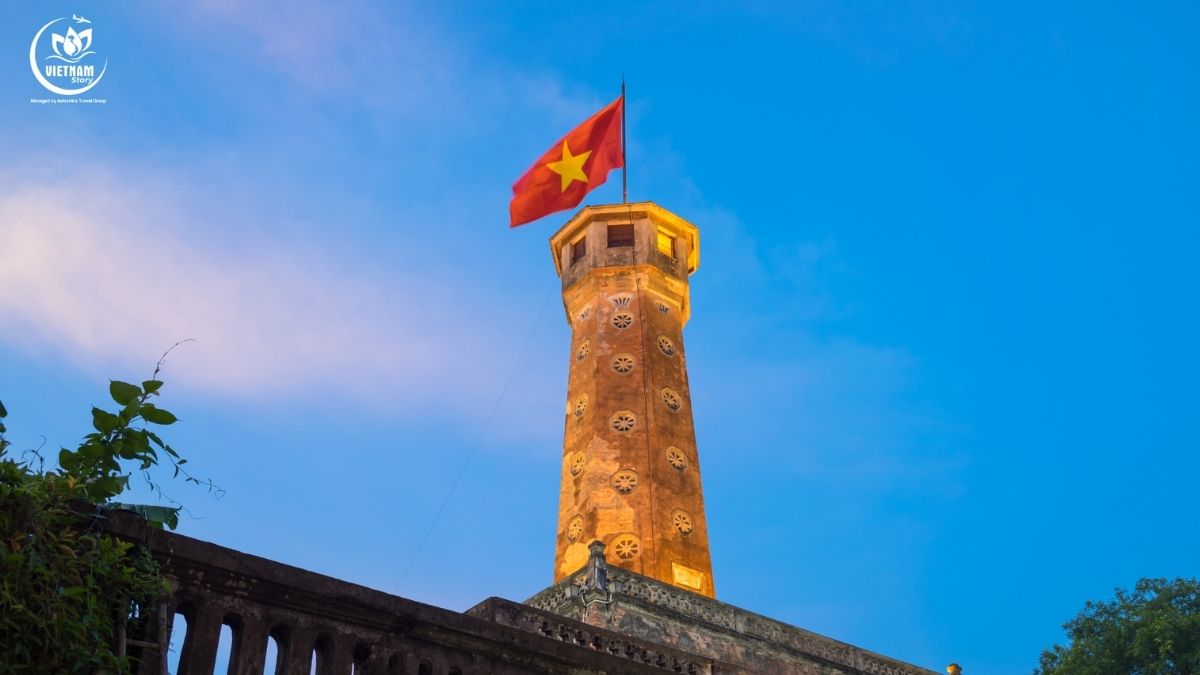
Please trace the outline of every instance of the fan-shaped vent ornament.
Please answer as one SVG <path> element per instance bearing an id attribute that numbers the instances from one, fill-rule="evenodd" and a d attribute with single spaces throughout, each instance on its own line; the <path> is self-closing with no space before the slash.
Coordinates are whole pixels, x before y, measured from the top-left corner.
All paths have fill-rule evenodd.
<path id="1" fill-rule="evenodd" d="M 614 371 L 620 374 L 626 374 L 632 371 L 635 366 L 635 360 L 633 356 L 627 353 L 623 353 L 614 356 L 611 362 L 611 366 Z"/>
<path id="2" fill-rule="evenodd" d="M 622 560 L 632 560 L 640 554 L 640 543 L 636 537 L 632 535 L 626 534 L 624 535 L 618 535 L 613 542 L 612 549 L 617 557 Z"/>
<path id="3" fill-rule="evenodd" d="M 610 300 L 615 307 L 620 308 L 625 308 L 629 306 L 632 299 L 632 295 L 621 295 L 610 298 Z"/>
<path id="4" fill-rule="evenodd" d="M 572 476 L 578 476 L 583 470 L 586 459 L 585 455 L 581 452 L 576 452 L 570 457 L 569 464 L 569 471 Z"/>
<path id="5" fill-rule="evenodd" d="M 660 335 L 657 339 L 658 348 L 667 356 L 673 356 L 676 350 L 672 340 L 666 336 Z"/>
<path id="6" fill-rule="evenodd" d="M 660 312 L 665 314 L 669 314 L 670 310 L 670 306 L 660 301 L 655 301 L 656 306 Z"/>
<path id="7" fill-rule="evenodd" d="M 682 510 L 678 509 L 672 513 L 672 522 L 675 528 L 681 533 L 685 535 L 690 534 L 694 529 L 694 524 L 689 514 Z"/>
<path id="8" fill-rule="evenodd" d="M 664 403 L 671 411 L 678 411 L 682 406 L 682 398 L 676 391 L 668 387 L 661 390 L 661 396 Z"/>
<path id="9" fill-rule="evenodd" d="M 666 455 L 667 460 L 670 466 L 675 469 L 681 471 L 687 468 L 687 459 L 681 450 L 673 446 L 667 448 Z"/>
<path id="10" fill-rule="evenodd" d="M 638 485 L 639 481 L 638 474 L 631 470 L 621 470 L 614 473 L 611 478 L 611 483 L 614 489 L 621 493 L 626 494 L 632 492 Z"/>
<path id="11" fill-rule="evenodd" d="M 613 415 L 610 421 L 611 427 L 615 430 L 622 433 L 631 431 L 637 425 L 637 417 L 632 411 L 621 411 Z"/>

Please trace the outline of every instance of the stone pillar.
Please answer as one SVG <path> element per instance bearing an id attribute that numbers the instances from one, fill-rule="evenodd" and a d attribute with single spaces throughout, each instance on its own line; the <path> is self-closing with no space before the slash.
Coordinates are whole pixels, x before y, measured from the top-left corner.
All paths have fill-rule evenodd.
<path id="1" fill-rule="evenodd" d="M 243 623 L 239 648 L 234 659 L 238 675 L 257 675 L 263 673 L 270 626 L 268 622 L 258 617 L 243 617 Z"/>
<path id="2" fill-rule="evenodd" d="M 313 652 L 318 634 L 318 630 L 307 628 L 294 628 L 289 637 L 287 667 L 283 675 L 309 675 L 312 667 Z"/>
<path id="3" fill-rule="evenodd" d="M 186 643 L 181 652 L 177 675 L 210 675 L 214 670 L 224 613 L 224 609 L 204 601 L 197 610 L 189 623 Z"/>

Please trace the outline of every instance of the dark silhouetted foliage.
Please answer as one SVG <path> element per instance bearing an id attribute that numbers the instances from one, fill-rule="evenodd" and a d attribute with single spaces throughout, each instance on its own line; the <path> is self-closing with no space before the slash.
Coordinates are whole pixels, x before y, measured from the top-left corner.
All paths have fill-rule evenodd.
<path id="1" fill-rule="evenodd" d="M 180 469 L 185 462 L 146 425 L 170 425 L 176 417 L 148 401 L 157 394 L 163 382 L 151 378 L 140 386 L 113 381 L 109 394 L 121 408 L 114 413 L 92 408 L 93 433 L 87 435 L 77 449 L 60 451 L 57 468 L 46 469 L 37 452 L 25 453 L 29 461 L 11 457 L 3 420 L 8 413 L 0 403 L 0 555 L 4 556 L 0 585 L 0 673 L 89 673 L 98 668 L 121 674 L 130 670 L 129 659 L 115 657 L 117 623 L 125 621 L 134 632 L 169 586 L 146 549 L 111 537 L 102 532 L 103 516 L 109 508 L 132 508 L 157 527 L 176 525 L 179 509 L 159 506 L 128 507 L 114 501 L 128 486 L 130 471 L 140 471 L 150 480 L 148 470 L 159 464 L 160 451 L 174 469 L 174 475 L 213 489 L 212 483 L 196 480 Z"/>

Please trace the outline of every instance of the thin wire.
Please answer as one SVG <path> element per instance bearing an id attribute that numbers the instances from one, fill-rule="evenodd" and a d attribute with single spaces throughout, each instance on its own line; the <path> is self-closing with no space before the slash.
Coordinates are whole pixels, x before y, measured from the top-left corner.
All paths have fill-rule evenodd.
<path id="1" fill-rule="evenodd" d="M 451 488 L 426 533 L 392 593 L 394 594 L 398 591 L 430 536 L 455 491 L 492 420 L 530 344 L 547 306 L 555 290 L 552 288 L 543 304 L 536 321 L 501 392 Z"/>

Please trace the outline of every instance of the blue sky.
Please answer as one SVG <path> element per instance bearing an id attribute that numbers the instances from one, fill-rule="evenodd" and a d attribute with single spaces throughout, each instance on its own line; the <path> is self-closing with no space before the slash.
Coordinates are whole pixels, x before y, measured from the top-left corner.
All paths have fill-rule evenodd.
<path id="1" fill-rule="evenodd" d="M 460 610 L 493 595 L 523 600 L 551 582 L 568 337 L 546 239 L 570 214 L 507 230 L 509 185 L 562 134 L 618 95 L 622 72 L 629 84 L 630 199 L 654 201 L 700 226 L 703 250 L 686 337 L 719 599 L 935 670 L 957 660 L 969 675 L 1028 672 L 1081 605 L 1146 576 L 1197 576 L 1200 559 L 1194 484 L 1199 471 L 1197 222 L 1200 17 L 1187 3 L 959 3 L 951 2 L 669 3 L 95 2 L 6 2 L 0 12 L 0 389 L 16 446 L 56 449 L 87 433 L 88 406 L 105 402 L 107 378 L 144 379 L 167 346 L 191 338 L 169 357 L 163 403 L 182 418 L 168 439 L 228 492 L 220 500 L 180 485 L 170 493 L 189 508 L 181 532 L 392 592 L 480 433 L 527 339 L 532 341 L 452 499 L 398 593 Z M 29 40 L 49 19 L 85 14 L 111 65 L 94 93 L 105 105 L 35 105 L 45 94 L 28 69 Z M 620 199 L 618 179 L 589 195 L 589 204 Z"/>

